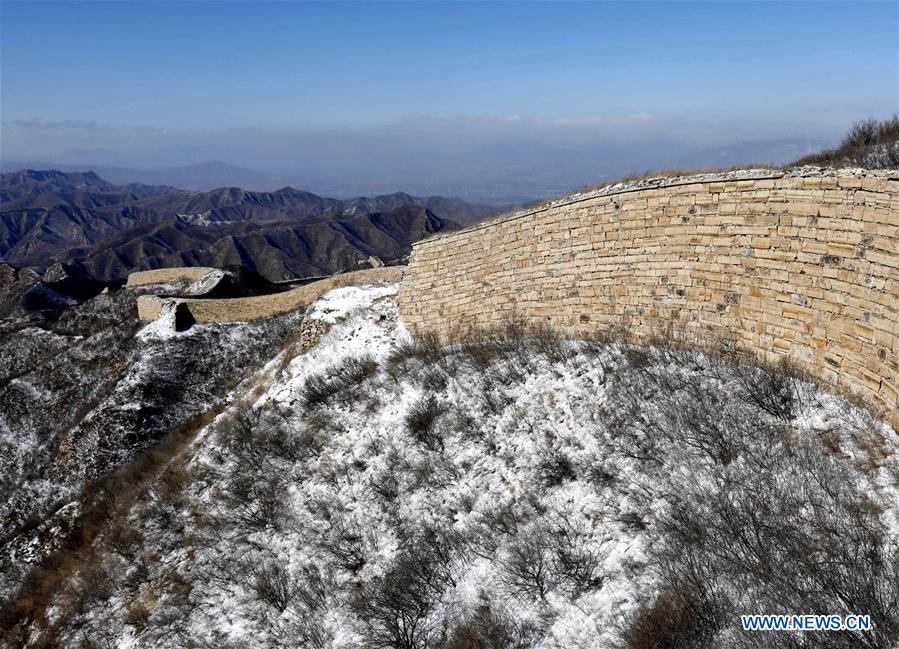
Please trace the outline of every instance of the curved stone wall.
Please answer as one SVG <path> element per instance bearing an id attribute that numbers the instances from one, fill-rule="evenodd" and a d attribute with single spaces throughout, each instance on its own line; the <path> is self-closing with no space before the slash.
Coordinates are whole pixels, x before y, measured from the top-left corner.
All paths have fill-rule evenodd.
<path id="1" fill-rule="evenodd" d="M 368 269 L 339 274 L 279 293 L 259 296 L 225 299 L 177 298 L 163 298 L 151 295 L 139 296 L 137 300 L 138 314 L 141 320 L 154 320 L 159 316 L 165 303 L 170 301 L 185 305 L 194 322 L 202 324 L 207 323 L 227 323 L 253 320 L 276 316 L 308 305 L 329 290 L 346 286 L 369 283 L 398 282 L 402 279 L 404 267 L 397 266 Z"/>
<path id="2" fill-rule="evenodd" d="M 771 363 L 786 357 L 838 390 L 855 395 L 899 428 L 899 177 L 898 173 L 853 171 L 825 172 L 807 169 L 789 173 L 761 172 L 679 178 L 621 186 L 575 196 L 415 244 L 399 297 L 401 318 L 414 331 L 445 335 L 472 327 L 493 327 L 513 318 L 583 334 L 619 328 L 638 341 L 648 341 L 672 331 L 697 346 L 718 344 L 721 338 L 734 338 L 739 348 Z"/>
<path id="3" fill-rule="evenodd" d="M 145 271 L 140 271 L 129 274 L 125 287 L 132 287 L 178 281 L 195 281 L 201 279 L 209 274 L 217 271 L 217 269 L 208 267 L 177 267 L 173 268 L 164 268 Z"/>

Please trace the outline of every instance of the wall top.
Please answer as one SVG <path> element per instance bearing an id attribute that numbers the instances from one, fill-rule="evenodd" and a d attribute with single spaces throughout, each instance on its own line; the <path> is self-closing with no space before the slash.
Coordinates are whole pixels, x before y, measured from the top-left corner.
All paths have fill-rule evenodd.
<path id="1" fill-rule="evenodd" d="M 181 280 L 186 281 L 195 281 L 203 278 L 210 274 L 220 272 L 217 268 L 195 266 L 193 267 L 171 267 L 132 272 L 128 276 L 125 287 L 133 287 Z"/>
<path id="2" fill-rule="evenodd" d="M 538 205 L 493 216 L 461 229 L 435 233 L 413 244 L 413 248 L 431 242 L 466 232 L 474 231 L 539 213 L 555 208 L 601 197 L 623 194 L 642 190 L 675 187 L 706 183 L 744 181 L 754 181 L 787 178 L 805 178 L 872 177 L 899 181 L 899 170 L 874 170 L 859 168 L 847 168 L 835 169 L 816 167 L 800 167 L 794 169 L 784 170 L 761 168 L 694 174 L 678 176 L 656 176 L 631 181 L 614 183 L 593 189 L 575 192 L 554 198 Z"/>

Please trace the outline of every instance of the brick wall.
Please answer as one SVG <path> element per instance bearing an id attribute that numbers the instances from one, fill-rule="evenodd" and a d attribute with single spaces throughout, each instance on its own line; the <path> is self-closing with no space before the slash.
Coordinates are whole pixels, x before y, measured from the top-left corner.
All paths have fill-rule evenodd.
<path id="1" fill-rule="evenodd" d="M 144 271 L 140 271 L 129 274 L 126 286 L 131 287 L 162 283 L 177 281 L 196 281 L 217 270 L 216 268 L 202 267 L 178 267 L 176 268 L 166 268 Z"/>
<path id="2" fill-rule="evenodd" d="M 138 316 L 140 320 L 151 321 L 159 317 L 161 311 L 163 298 L 153 295 L 143 295 L 137 297 L 137 304 Z"/>
<path id="3" fill-rule="evenodd" d="M 328 291 L 336 288 L 358 284 L 386 282 L 398 282 L 402 278 L 404 267 L 382 267 L 339 274 L 279 293 L 268 295 L 240 298 L 224 299 L 161 298 L 156 296 L 139 296 L 137 301 L 138 315 L 143 320 L 153 320 L 158 317 L 164 302 L 170 300 L 185 304 L 196 323 L 225 323 L 254 320 L 282 314 L 306 306 Z"/>
<path id="4" fill-rule="evenodd" d="M 899 174 L 884 172 L 827 172 L 803 170 L 786 174 L 776 172 L 693 177 L 620 187 L 572 197 L 452 233 L 439 235 L 415 244 L 399 297 L 401 318 L 414 331 L 445 335 L 472 327 L 492 327 L 512 318 L 584 335 L 619 328 L 639 342 L 672 332 L 700 348 L 731 337 L 741 349 L 772 363 L 786 356 L 840 392 L 852 393 L 899 428 Z"/>

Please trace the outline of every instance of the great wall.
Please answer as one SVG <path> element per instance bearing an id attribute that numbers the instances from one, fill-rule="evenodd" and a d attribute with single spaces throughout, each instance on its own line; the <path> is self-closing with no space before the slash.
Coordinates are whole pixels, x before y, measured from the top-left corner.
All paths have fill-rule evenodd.
<path id="1" fill-rule="evenodd" d="M 447 335 L 473 327 L 492 328 L 510 319 L 561 329 L 576 336 L 621 329 L 639 343 L 672 334 L 699 348 L 717 346 L 722 338 L 731 338 L 739 349 L 771 364 L 786 358 L 839 392 L 852 394 L 899 429 L 899 173 L 799 171 L 786 173 L 770 171 L 665 179 L 578 195 L 415 243 L 398 300 L 402 319 L 414 332 Z"/>
<path id="2" fill-rule="evenodd" d="M 286 313 L 309 305 L 325 293 L 333 289 L 356 284 L 390 282 L 398 282 L 403 276 L 403 267 L 393 266 L 367 269 L 339 274 L 288 290 L 268 295 L 223 299 L 164 297 L 153 295 L 142 295 L 137 298 L 138 317 L 143 320 L 154 320 L 159 317 L 167 303 L 184 309 L 192 321 L 199 324 L 226 323 L 262 319 Z M 193 268 L 174 268 L 132 273 L 126 286 L 139 286 L 157 283 L 177 281 L 200 281 L 216 269 L 205 268 L 198 272 Z M 142 273 L 153 273 L 157 275 L 149 276 Z"/>
<path id="3" fill-rule="evenodd" d="M 649 343 L 666 336 L 700 349 L 716 348 L 727 339 L 740 351 L 771 365 L 786 359 L 836 391 L 853 396 L 899 429 L 899 178 L 896 172 L 802 170 L 789 172 L 757 171 L 646 180 L 574 195 L 415 243 L 406 272 L 401 268 L 381 268 L 342 274 L 274 295 L 223 300 L 139 297 L 140 317 L 156 319 L 165 300 L 178 300 L 197 323 L 227 322 L 273 316 L 308 304 L 329 289 L 359 283 L 403 280 L 398 300 L 401 318 L 413 332 L 452 337 L 473 329 L 501 327 L 510 320 L 557 329 L 576 337 L 620 331 L 636 342 Z M 176 268 L 151 276 L 128 278 L 130 286 L 179 277 Z M 213 269 L 203 269 L 181 279 L 195 280 Z"/>
<path id="4" fill-rule="evenodd" d="M 144 271 L 140 271 L 129 274 L 125 287 L 130 288 L 177 281 L 198 281 L 219 270 L 214 268 L 196 266 L 198 267 L 187 267 L 165 268 Z"/>

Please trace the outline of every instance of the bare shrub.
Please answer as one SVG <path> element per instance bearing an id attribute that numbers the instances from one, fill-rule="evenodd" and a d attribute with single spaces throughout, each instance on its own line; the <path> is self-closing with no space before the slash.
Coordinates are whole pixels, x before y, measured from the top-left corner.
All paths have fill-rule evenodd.
<path id="1" fill-rule="evenodd" d="M 314 565 L 303 568 L 297 582 L 295 593 L 297 602 L 301 604 L 309 611 L 319 611 L 324 610 L 327 606 L 327 602 L 331 586 L 319 569 Z"/>
<path id="2" fill-rule="evenodd" d="M 430 332 L 426 332 L 412 339 L 404 341 L 397 345 L 388 359 L 388 363 L 394 365 L 401 364 L 409 360 L 416 360 L 428 365 L 441 360 L 445 356 L 445 352 L 438 336 Z"/>
<path id="3" fill-rule="evenodd" d="M 686 586 L 676 589 L 662 592 L 653 602 L 640 608 L 631 620 L 624 635 L 627 649 L 700 649 L 719 646 L 714 642 L 718 632 L 726 622 L 720 612 L 706 605 L 694 591 Z"/>
<path id="4" fill-rule="evenodd" d="M 468 340 L 458 346 L 458 352 L 475 370 L 484 371 L 491 369 L 495 362 L 506 353 L 506 349 L 495 340 L 485 334 L 483 339 Z"/>
<path id="5" fill-rule="evenodd" d="M 798 159 L 792 166 L 814 165 L 823 166 L 860 166 L 868 168 L 899 168 L 899 114 L 882 121 L 871 119 L 855 122 L 837 148 L 828 150 Z"/>
<path id="6" fill-rule="evenodd" d="M 541 482 L 545 487 L 550 488 L 559 486 L 569 481 L 576 479 L 577 473 L 573 462 L 568 456 L 556 449 L 551 449 L 541 460 L 537 468 L 537 474 Z"/>
<path id="7" fill-rule="evenodd" d="M 489 602 L 480 606 L 472 613 L 452 625 L 444 642 L 440 645 L 441 649 L 525 649 L 535 644 L 536 629 L 526 623 L 519 622 Z"/>
<path id="8" fill-rule="evenodd" d="M 105 565 L 104 561 L 98 556 L 93 556 L 77 573 L 75 585 L 78 595 L 77 611 L 84 613 L 96 605 L 107 601 L 116 592 L 116 585 L 115 580 Z"/>
<path id="9" fill-rule="evenodd" d="M 329 555 L 337 566 L 352 573 L 356 573 L 365 566 L 367 559 L 367 549 L 373 543 L 366 527 L 362 526 L 357 522 L 350 519 L 339 504 L 323 500 L 312 504 L 317 515 L 327 523 L 329 528 L 317 541 L 320 548 Z"/>
<path id="10" fill-rule="evenodd" d="M 145 601 L 139 599 L 129 602 L 125 607 L 125 623 L 133 628 L 139 633 L 146 629 L 153 611 L 151 606 Z"/>
<path id="11" fill-rule="evenodd" d="M 536 526 L 528 533 L 522 533 L 510 544 L 500 562 L 502 568 L 499 579 L 502 590 L 511 598 L 524 597 L 534 600 L 544 600 L 551 587 L 551 552 L 553 548 L 552 538 L 546 530 Z"/>
<path id="12" fill-rule="evenodd" d="M 659 523 L 663 541 L 657 549 L 668 588 L 688 582 L 699 593 L 720 591 L 719 584 L 741 584 L 728 592 L 731 608 L 748 612 L 824 611 L 845 614 L 863 611 L 872 617 L 875 629 L 862 634 L 842 633 L 813 633 L 815 647 L 855 647 L 886 648 L 894 646 L 899 634 L 899 548 L 880 519 L 876 505 L 860 492 L 846 466 L 822 448 L 818 440 L 794 440 L 767 448 L 767 454 L 750 454 L 740 473 L 715 476 L 715 488 L 681 485 L 672 498 L 668 515 Z M 742 640 L 746 646 L 760 646 L 762 640 L 751 634 Z"/>
<path id="13" fill-rule="evenodd" d="M 479 442 L 484 441 L 485 437 L 485 432 L 482 428 L 478 419 L 465 409 L 452 405 L 447 414 L 447 421 L 449 426 L 452 431 L 459 435 L 462 440 L 466 441 Z"/>
<path id="14" fill-rule="evenodd" d="M 296 579 L 292 602 L 290 606 L 291 622 L 287 627 L 284 640 L 295 643 L 304 648 L 324 649 L 333 645 L 331 634 L 324 623 L 325 614 L 327 610 L 329 593 L 331 587 L 316 566 L 310 566 L 303 569 Z"/>
<path id="15" fill-rule="evenodd" d="M 317 453 L 320 444 L 323 444 L 328 437 L 338 434 L 344 431 L 343 424 L 337 420 L 326 411 L 316 410 L 306 414 L 303 419 L 304 425 L 304 431 L 300 433 L 302 435 L 307 433 L 313 435 L 316 440 L 314 447 Z"/>
<path id="16" fill-rule="evenodd" d="M 493 370 L 485 370 L 480 373 L 478 382 L 475 388 L 477 390 L 476 397 L 483 410 L 493 415 L 498 416 L 502 414 L 504 410 L 512 404 L 514 399 L 507 388 L 512 382 L 508 376 L 503 376 L 501 372 Z"/>
<path id="17" fill-rule="evenodd" d="M 652 366 L 652 357 L 651 352 L 648 348 L 632 345 L 624 345 L 621 349 L 624 357 L 630 366 L 635 369 L 644 369 Z"/>
<path id="18" fill-rule="evenodd" d="M 449 380 L 449 374 L 442 364 L 438 365 L 426 366 L 422 368 L 418 381 L 419 383 L 426 392 L 435 393 L 442 391 L 447 387 Z"/>
<path id="19" fill-rule="evenodd" d="M 400 481 L 401 473 L 404 469 L 404 461 L 396 448 L 391 448 L 385 456 L 385 468 L 368 479 L 368 488 L 380 498 L 382 504 L 391 505 L 397 500 L 400 494 Z"/>
<path id="20" fill-rule="evenodd" d="M 227 494 L 227 502 L 230 508 L 228 518 L 237 529 L 249 532 L 257 532 L 270 528 L 276 530 L 281 529 L 289 517 L 290 510 L 284 496 L 286 485 L 281 476 L 275 475 L 260 476 L 252 474 L 237 475 L 231 482 Z"/>
<path id="21" fill-rule="evenodd" d="M 586 470 L 586 479 L 593 484 L 606 488 L 612 486 L 618 478 L 615 472 L 616 467 L 607 465 L 603 463 L 596 463 L 589 466 Z"/>
<path id="22" fill-rule="evenodd" d="M 243 402 L 237 404 L 229 417 L 225 418 L 220 427 L 219 431 L 227 447 L 235 449 L 253 445 L 256 432 L 261 422 L 263 414 L 261 410 L 253 407 L 251 403 Z"/>
<path id="23" fill-rule="evenodd" d="M 444 448 L 443 436 L 436 424 L 439 417 L 445 411 L 445 407 L 438 403 L 433 395 L 426 395 L 411 405 L 405 419 L 406 427 L 410 435 L 429 450 L 442 452 Z"/>
<path id="24" fill-rule="evenodd" d="M 293 614 L 288 622 L 276 636 L 280 646 L 297 646 L 303 649 L 326 649 L 334 646 L 333 637 L 326 625 L 324 619 L 316 614 L 311 614 L 305 611 L 301 611 Z"/>
<path id="25" fill-rule="evenodd" d="M 533 348 L 529 345 L 522 344 L 513 348 L 509 356 L 498 362 L 485 372 L 489 373 L 494 382 L 506 391 L 511 387 L 522 383 L 532 373 L 536 371 L 537 358 L 533 352 Z"/>
<path id="26" fill-rule="evenodd" d="M 107 526 L 102 538 L 102 542 L 121 556 L 132 562 L 140 550 L 144 539 L 143 534 L 127 522 L 118 520 L 112 520 Z"/>
<path id="27" fill-rule="evenodd" d="M 618 407 L 603 416 L 619 454 L 637 460 L 655 475 L 647 489 L 654 494 L 662 494 L 668 505 L 657 518 L 638 507 L 618 518 L 645 529 L 650 521 L 660 537 L 652 554 L 663 577 L 663 596 L 642 610 L 628 635 L 631 646 L 721 646 L 725 625 L 730 640 L 737 613 L 785 613 L 811 610 L 845 614 L 861 611 L 872 615 L 877 632 L 803 635 L 804 640 L 783 640 L 783 647 L 892 647 L 899 637 L 899 546 L 883 522 L 877 493 L 866 494 L 852 463 L 841 453 L 838 441 L 852 436 L 852 430 L 831 430 L 820 439 L 794 427 L 794 419 L 809 405 L 810 386 L 792 366 L 764 368 L 733 364 L 730 358 L 677 364 L 681 378 L 666 378 L 656 365 L 667 353 L 644 364 L 630 362 L 608 378 L 608 399 Z M 765 647 L 770 638 L 744 633 L 735 647 Z M 703 479 L 694 482 L 678 470 L 688 465 Z M 561 564 L 553 564 L 551 574 L 561 584 Z M 675 627 L 668 629 L 661 621 L 670 618 Z"/>
<path id="28" fill-rule="evenodd" d="M 276 457 L 292 462 L 299 462 L 318 456 L 324 446 L 324 441 L 319 430 L 307 425 L 296 431 L 291 431 L 284 427 L 279 427 L 269 441 L 269 446 Z"/>
<path id="29" fill-rule="evenodd" d="M 647 522 L 639 512 L 632 510 L 626 510 L 617 515 L 615 519 L 631 530 L 645 530 L 648 526 Z"/>
<path id="30" fill-rule="evenodd" d="M 660 400 L 664 405 L 661 409 L 665 436 L 672 442 L 698 451 L 714 462 L 724 465 L 728 464 L 744 451 L 751 438 L 762 425 L 753 412 L 741 407 L 733 397 L 718 390 L 710 390 L 697 380 L 684 386 L 682 390 L 667 395 Z"/>
<path id="31" fill-rule="evenodd" d="M 374 375 L 377 369 L 377 363 L 369 356 L 348 358 L 320 373 L 309 376 L 303 386 L 300 396 L 301 401 L 307 410 L 312 410 L 325 406 L 334 401 L 345 405 L 352 400 L 355 388 L 366 379 Z"/>
<path id="32" fill-rule="evenodd" d="M 535 357 L 542 356 L 553 362 L 558 362 L 573 356 L 577 352 L 560 334 L 558 330 L 543 322 L 533 322 L 521 319 L 511 318 L 498 327 L 487 329 L 470 329 L 459 342 L 461 347 L 467 351 L 489 354 L 484 358 L 492 358 L 491 354 L 506 357 L 513 357 L 523 367 L 531 368 Z"/>
<path id="33" fill-rule="evenodd" d="M 285 611 L 295 595 L 296 589 L 294 582 L 288 570 L 280 563 L 273 561 L 265 561 L 253 568 L 253 578 L 252 587 L 258 598 L 280 612 Z"/>
<path id="34" fill-rule="evenodd" d="M 334 645 L 333 633 L 326 622 L 330 594 L 333 584 L 326 580 L 316 566 L 312 565 L 301 568 L 290 582 L 290 602 L 282 613 L 268 628 L 269 638 L 268 644 L 280 647 L 301 647 L 305 649 L 325 649 Z"/>
<path id="35" fill-rule="evenodd" d="M 617 406 L 601 412 L 607 429 L 612 433 L 612 440 L 617 453 L 624 457 L 629 458 L 645 463 L 660 465 L 664 464 L 665 453 L 661 447 L 664 441 L 666 432 L 657 415 L 648 408 L 642 391 L 648 383 L 631 381 L 626 372 L 613 374 L 608 386 L 609 400 Z"/>
<path id="36" fill-rule="evenodd" d="M 639 367 L 631 366 L 612 375 L 608 383 L 609 400 L 617 406 L 605 413 L 603 418 L 614 435 L 614 445 L 623 456 L 661 466 L 667 462 L 670 448 L 696 451 L 716 464 L 727 465 L 743 453 L 763 451 L 765 447 L 755 443 L 760 436 L 772 444 L 782 437 L 782 431 L 800 399 L 793 379 L 757 368 L 742 367 L 716 361 L 710 365 L 698 365 L 690 372 L 665 372 L 649 361 Z M 772 414 L 777 412 L 776 425 L 770 424 Z M 667 353 L 658 360 L 667 362 Z"/>
<path id="37" fill-rule="evenodd" d="M 518 534 L 519 529 L 528 521 L 530 513 L 529 509 L 514 502 L 501 503 L 482 512 L 479 516 L 474 538 L 476 551 L 480 556 L 493 559 L 493 554 L 504 541 L 504 537 L 512 537 Z"/>
<path id="38" fill-rule="evenodd" d="M 549 362 L 556 363 L 564 361 L 574 357 L 579 351 L 578 347 L 565 340 L 558 331 L 545 324 L 537 324 L 528 326 L 528 335 L 529 345 L 535 353 L 546 358 Z"/>
<path id="39" fill-rule="evenodd" d="M 412 532 L 409 536 L 413 555 L 425 558 L 431 564 L 431 579 L 436 589 L 442 590 L 457 585 L 453 572 L 453 565 L 466 563 L 470 557 L 469 550 L 469 540 L 461 533 L 451 528 L 440 529 L 430 524 L 425 524 Z"/>
<path id="40" fill-rule="evenodd" d="M 271 471 L 273 462 L 279 460 L 290 462 L 297 462 L 316 455 L 320 450 L 322 443 L 317 413 L 310 414 L 306 419 L 306 424 L 298 430 L 289 424 L 285 413 L 274 409 L 255 408 L 248 404 L 238 406 L 237 411 L 218 428 L 225 446 L 230 452 L 230 457 L 236 461 L 242 471 L 257 473 Z"/>
<path id="41" fill-rule="evenodd" d="M 790 421 L 794 416 L 799 400 L 794 381 L 790 375 L 790 368 L 784 364 L 779 371 L 772 371 L 751 365 L 739 365 L 734 367 L 732 371 L 738 385 L 741 389 L 741 396 L 765 412 L 778 419 L 785 422 Z"/>
<path id="42" fill-rule="evenodd" d="M 509 599 L 522 597 L 536 601 L 544 600 L 550 591 L 559 589 L 574 601 L 587 592 L 601 589 L 604 579 L 602 569 L 603 555 L 591 546 L 563 519 L 560 526 L 553 527 L 545 522 L 536 523 L 519 532 L 499 558 L 501 569 L 499 579 L 500 589 Z"/>
<path id="43" fill-rule="evenodd" d="M 384 576 L 367 584 L 352 602 L 353 609 L 365 625 L 367 646 L 400 649 L 421 649 L 434 645 L 434 630 L 427 623 L 427 617 L 431 613 L 448 583 L 449 568 L 442 552 L 437 552 L 426 544 L 419 544 L 402 553 L 394 564 Z"/>
<path id="44" fill-rule="evenodd" d="M 572 600 L 576 600 L 584 594 L 601 588 L 605 579 L 601 569 L 603 558 L 600 552 L 579 541 L 576 534 L 569 530 L 562 530 L 554 534 L 553 553 L 553 566 L 560 586 Z"/>
<path id="45" fill-rule="evenodd" d="M 412 490 L 428 488 L 447 488 L 460 478 L 460 471 L 449 457 L 443 454 L 433 453 L 427 455 L 411 467 Z"/>
<path id="46" fill-rule="evenodd" d="M 161 502 L 173 507 L 182 508 L 186 502 L 187 494 L 184 492 L 191 481 L 191 477 L 189 473 L 182 464 L 176 463 L 171 463 L 165 469 L 153 485 L 153 490 Z"/>
<path id="47" fill-rule="evenodd" d="M 150 579 L 150 573 L 147 559 L 144 553 L 140 552 L 130 558 L 131 564 L 123 579 L 122 584 L 128 590 L 136 590 Z"/>

